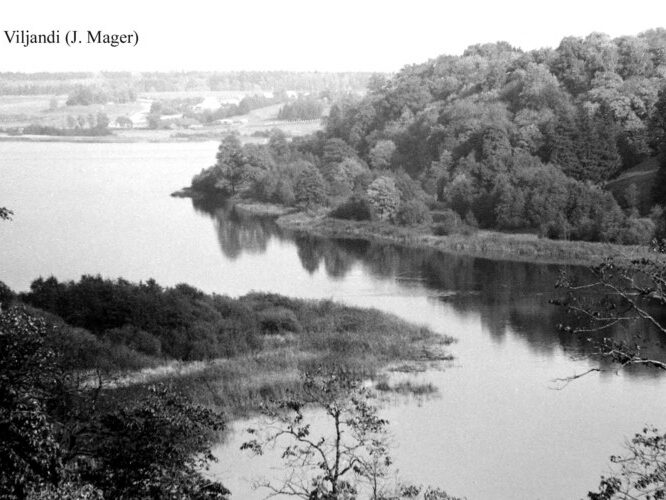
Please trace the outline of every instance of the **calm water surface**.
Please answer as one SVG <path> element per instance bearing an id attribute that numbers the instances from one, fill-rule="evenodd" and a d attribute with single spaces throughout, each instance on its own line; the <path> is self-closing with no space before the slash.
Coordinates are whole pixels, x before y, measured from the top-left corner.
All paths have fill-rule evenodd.
<path id="1" fill-rule="evenodd" d="M 83 273 L 139 280 L 154 278 L 165 286 L 185 281 L 206 291 L 238 296 L 254 289 L 307 298 L 330 298 L 353 305 L 380 308 L 460 339 L 451 348 L 457 359 L 452 367 L 418 376 L 438 386 L 439 396 L 424 400 L 396 400 L 384 408 L 394 438 L 396 463 L 402 477 L 413 482 L 443 486 L 449 493 L 475 499 L 581 499 L 607 469 L 608 456 L 621 451 L 623 441 L 647 423 L 666 428 L 666 382 L 650 372 L 592 374 L 558 391 L 551 380 L 584 371 L 590 363 L 574 357 L 587 347 L 579 341 L 558 332 L 554 325 L 566 319 L 548 302 L 559 267 L 491 261 L 354 241 L 337 241 L 284 234 L 269 221 L 248 218 L 227 210 L 207 211 L 193 206 L 190 200 L 170 198 L 168 194 L 188 183 L 191 176 L 212 162 L 217 143 L 153 144 L 85 144 L 0 142 L 0 205 L 15 210 L 14 222 L 0 224 L 0 279 L 16 290 L 27 290 L 33 278 L 54 275 L 60 279 L 78 279 Z M 257 460 L 237 450 L 244 437 L 240 432 L 216 450 L 221 460 L 212 470 L 233 492 L 236 499 L 262 498 L 264 493 L 251 491 L 250 482 L 259 475 L 272 475 L 273 457 Z"/>

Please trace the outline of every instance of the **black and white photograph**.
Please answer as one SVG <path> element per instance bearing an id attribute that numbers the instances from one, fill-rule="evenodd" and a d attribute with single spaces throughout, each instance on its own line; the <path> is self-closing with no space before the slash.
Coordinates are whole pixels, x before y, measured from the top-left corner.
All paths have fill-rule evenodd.
<path id="1" fill-rule="evenodd" d="M 666 1 L 557 1 L 195 0 L 175 2 L 28 0 L 3 4 L 0 17 L 0 500 L 657 500 L 666 498 Z"/>

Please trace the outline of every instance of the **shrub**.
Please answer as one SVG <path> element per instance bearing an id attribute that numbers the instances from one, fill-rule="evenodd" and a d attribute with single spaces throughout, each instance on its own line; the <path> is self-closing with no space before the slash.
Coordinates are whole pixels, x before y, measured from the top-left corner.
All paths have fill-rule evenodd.
<path id="1" fill-rule="evenodd" d="M 437 223 L 433 229 L 433 234 L 439 236 L 443 236 L 459 232 L 463 224 L 459 215 L 452 210 L 447 209 L 437 214 Z"/>
<path id="2" fill-rule="evenodd" d="M 396 215 L 396 220 L 398 224 L 406 226 L 413 226 L 425 224 L 429 224 L 432 221 L 429 209 L 424 202 L 420 200 L 413 200 L 402 203 Z"/>
<path id="3" fill-rule="evenodd" d="M 161 356 L 161 342 L 153 335 L 143 330 L 129 325 L 126 325 L 121 328 L 115 328 L 105 332 L 105 336 L 114 344 L 120 344 L 150 356 Z"/>
<path id="4" fill-rule="evenodd" d="M 290 332 L 297 333 L 301 331 L 302 327 L 296 316 L 292 310 L 282 307 L 271 307 L 260 312 L 258 316 L 261 332 L 269 334 L 277 334 L 283 332 Z"/>
<path id="5" fill-rule="evenodd" d="M 372 219 L 372 209 L 366 197 L 361 195 L 354 195 L 338 206 L 329 213 L 329 217 L 334 218 L 348 220 L 355 220 L 359 221 Z"/>

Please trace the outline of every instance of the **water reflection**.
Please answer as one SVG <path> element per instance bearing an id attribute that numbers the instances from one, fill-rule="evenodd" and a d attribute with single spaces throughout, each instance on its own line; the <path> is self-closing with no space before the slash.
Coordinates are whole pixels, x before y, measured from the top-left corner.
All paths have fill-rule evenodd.
<path id="1" fill-rule="evenodd" d="M 283 239 L 280 229 L 270 218 L 255 217 L 246 213 L 232 205 L 226 204 L 221 205 L 198 200 L 193 202 L 194 209 L 199 213 L 208 215 L 213 219 L 218 240 L 223 255 L 231 260 L 235 260 L 245 252 L 250 253 L 262 253 L 266 251 L 268 243 L 272 237 Z"/>
<path id="2" fill-rule="evenodd" d="M 561 308 L 550 304 L 549 300 L 559 296 L 554 286 L 564 266 L 492 260 L 451 254 L 425 249 L 412 249 L 362 240 L 325 238 L 282 230 L 272 219 L 254 216 L 232 206 L 204 206 L 195 202 L 195 208 L 213 220 L 221 251 L 229 259 L 235 259 L 244 253 L 264 253 L 271 239 L 294 242 L 302 267 L 311 275 L 323 267 L 329 278 L 342 279 L 357 265 L 374 278 L 395 281 L 405 288 L 417 286 L 424 288 L 431 300 L 445 303 L 462 315 L 478 315 L 484 330 L 495 343 L 501 344 L 510 332 L 522 339 L 535 354 L 550 356 L 561 349 L 573 356 L 590 356 L 595 350 L 597 343 L 605 336 L 618 340 L 630 340 L 637 331 L 641 336 L 645 354 L 660 360 L 666 360 L 666 350 L 657 333 L 646 325 L 635 325 L 630 331 L 624 326 L 585 336 L 569 334 L 559 329 L 558 325 L 572 323 L 572 318 Z M 657 376 L 654 371 L 635 367 L 627 372 L 635 376 Z M 587 268 L 567 266 L 566 271 L 583 279 Z"/>

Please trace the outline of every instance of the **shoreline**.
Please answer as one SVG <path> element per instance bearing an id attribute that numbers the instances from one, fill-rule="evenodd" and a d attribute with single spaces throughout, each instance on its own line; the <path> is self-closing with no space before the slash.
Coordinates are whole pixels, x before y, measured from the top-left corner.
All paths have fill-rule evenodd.
<path id="1" fill-rule="evenodd" d="M 327 218 L 324 212 L 307 213 L 295 208 L 256 202 L 235 201 L 234 205 L 244 211 L 257 216 L 274 217 L 277 225 L 286 230 L 324 237 L 343 239 L 358 239 L 387 244 L 394 244 L 409 248 L 428 249 L 459 255 L 497 260 L 563 265 L 594 265 L 609 257 L 616 257 L 624 260 L 638 258 L 654 258 L 656 254 L 645 247 L 596 242 L 552 240 L 528 234 L 513 234 L 482 230 L 470 235 L 455 234 L 443 236 L 432 235 L 427 227 L 410 228 L 375 222 L 355 221 Z"/>

